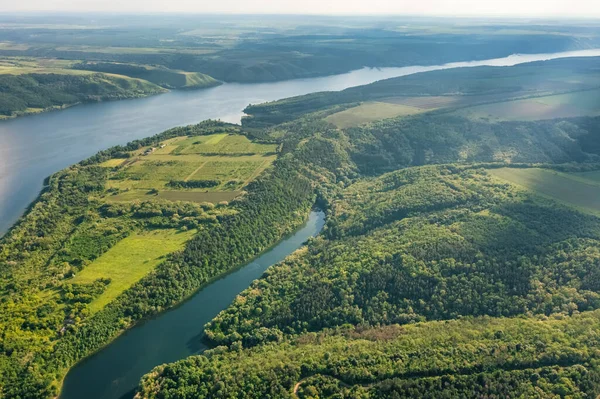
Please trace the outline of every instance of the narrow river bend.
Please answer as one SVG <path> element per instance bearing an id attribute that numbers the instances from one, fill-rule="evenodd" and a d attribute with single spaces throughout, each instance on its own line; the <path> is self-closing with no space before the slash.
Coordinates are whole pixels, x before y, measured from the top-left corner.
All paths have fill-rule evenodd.
<path id="1" fill-rule="evenodd" d="M 309 238 L 318 234 L 324 226 L 326 216 L 320 211 L 312 211 L 304 226 L 240 269 L 210 284 L 198 292 L 190 299 L 179 306 L 163 313 L 130 329 L 105 348 L 75 366 L 66 377 L 60 399 L 130 399 L 142 376 L 156 366 L 168 362 L 173 362 L 208 349 L 201 341 L 203 326 L 229 305 L 239 293 L 248 287 L 252 281 L 260 277 L 268 267 L 279 262 L 296 250 Z"/>

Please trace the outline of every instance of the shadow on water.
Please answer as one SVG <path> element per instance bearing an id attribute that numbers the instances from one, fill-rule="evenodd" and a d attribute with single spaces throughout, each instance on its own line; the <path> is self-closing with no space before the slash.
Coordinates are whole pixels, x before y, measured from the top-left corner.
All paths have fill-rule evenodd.
<path id="1" fill-rule="evenodd" d="M 206 344 L 204 343 L 205 335 L 203 331 L 190 339 L 187 344 L 187 348 L 190 353 L 194 354 L 198 354 L 202 352 L 208 348 Z"/>

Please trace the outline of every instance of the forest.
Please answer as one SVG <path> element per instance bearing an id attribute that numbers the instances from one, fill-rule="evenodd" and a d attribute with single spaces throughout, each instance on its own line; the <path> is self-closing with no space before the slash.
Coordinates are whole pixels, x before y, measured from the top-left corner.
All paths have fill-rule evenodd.
<path id="1" fill-rule="evenodd" d="M 18 75 L 0 74 L 0 117 L 11 117 L 56 108 L 62 108 L 80 103 L 114 100 L 140 97 L 164 92 L 164 89 L 149 82 L 121 77 L 110 76 L 102 74 L 76 75 L 70 74 L 41 74 L 32 73 Z"/>
<path id="2" fill-rule="evenodd" d="M 594 397 L 600 394 L 596 334 L 600 304 L 600 220 L 593 213 L 586 213 L 506 181 L 492 171 L 501 168 L 536 168 L 568 174 L 581 181 L 581 174 L 600 170 L 600 117 L 595 114 L 546 120 L 488 120 L 461 113 L 465 104 L 343 128 L 328 122 L 328 116 L 351 108 L 355 100 L 314 108 L 300 108 L 292 120 L 269 120 L 260 126 L 209 121 L 177 128 L 101 152 L 50 177 L 46 189 L 23 217 L 0 241 L 0 396 L 11 398 L 56 398 L 67 369 L 107 344 L 137 322 L 173 307 L 214 279 L 246 263 L 299 226 L 315 206 L 327 212 L 326 228 L 303 248 L 269 270 L 205 327 L 204 340 L 214 348 L 201 355 L 156 368 L 143 378 L 138 398 L 256 397 L 407 398 L 426 390 L 433 397 Z M 127 246 L 149 234 L 173 248 L 145 266 L 126 259 L 129 268 L 145 272 L 127 284 L 101 272 L 115 266 L 108 261 L 127 253 Z M 198 176 L 197 157 L 240 158 L 261 157 L 260 166 L 233 190 L 221 179 Z M 228 202 L 173 201 L 161 197 L 162 190 L 204 191 L 221 189 L 235 192 Z M 526 80 L 520 68 L 504 68 L 506 91 L 557 91 Z M 553 83 L 569 90 L 598 65 L 583 58 L 570 79 L 564 70 L 556 72 Z M 472 97 L 498 93 L 498 70 L 481 68 L 481 82 L 468 90 Z M 160 180 L 161 186 L 133 199 L 118 198 L 145 181 Z M 593 88 L 595 81 L 589 78 L 579 90 Z M 422 74 L 418 88 L 428 84 L 429 74 Z M 272 110 L 289 100 L 263 106 Z"/>

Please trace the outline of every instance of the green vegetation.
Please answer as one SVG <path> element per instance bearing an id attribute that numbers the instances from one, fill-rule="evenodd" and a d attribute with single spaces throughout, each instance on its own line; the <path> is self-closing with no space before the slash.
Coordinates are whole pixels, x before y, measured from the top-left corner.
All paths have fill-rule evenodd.
<path id="1" fill-rule="evenodd" d="M 331 205 L 332 210 L 324 239 L 312 242 L 307 252 L 270 270 L 265 278 L 243 293 L 234 304 L 207 326 L 207 337 L 216 343 L 228 345 L 239 340 L 246 346 L 277 339 L 285 333 L 302 333 L 340 326 L 347 323 L 355 325 L 404 324 L 418 321 L 456 318 L 462 316 L 514 316 L 520 314 L 546 314 L 591 310 L 600 307 L 600 287 L 596 286 L 596 268 L 599 260 L 600 226 L 597 218 L 539 200 L 502 182 L 496 182 L 484 171 L 467 167 L 421 167 L 384 175 L 374 180 L 357 182 L 344 190 Z"/>
<path id="2" fill-rule="evenodd" d="M 277 145 L 253 142 L 245 136 L 240 134 L 239 128 L 229 127 L 222 133 L 189 137 L 183 136 L 152 144 L 127 155 L 119 154 L 119 158 L 105 161 L 99 165 L 116 168 L 109 174 L 108 186 L 110 192 L 107 201 L 124 201 L 137 200 L 157 196 L 173 200 L 190 200 L 196 202 L 218 202 L 235 198 L 245 186 L 272 164 L 276 157 Z"/>
<path id="3" fill-rule="evenodd" d="M 192 230 L 182 232 L 171 229 L 153 230 L 132 235 L 120 241 L 109 250 L 85 268 L 71 280 L 71 284 L 93 284 L 96 280 L 109 279 L 110 283 L 103 293 L 89 304 L 89 309 L 92 314 L 103 308 L 120 294 L 137 282 L 152 270 L 170 253 L 178 251 L 184 248 L 184 244 L 191 239 L 196 232 Z"/>
<path id="4" fill-rule="evenodd" d="M 600 215 L 600 186 L 598 182 L 581 177 L 581 175 L 586 176 L 586 174 L 567 174 L 554 171 L 533 168 L 527 169 L 501 168 L 490 171 L 493 175 L 510 182 L 517 184 L 542 195 L 593 214 Z"/>
<path id="5" fill-rule="evenodd" d="M 599 117 L 518 121 L 490 121 L 447 111 L 486 102 L 522 97 L 524 89 L 540 96 L 572 87 L 567 67 L 590 77 L 598 60 L 548 62 L 558 69 L 545 72 L 556 79 L 549 83 L 531 82 L 531 71 L 541 71 L 539 63 L 520 68 L 479 68 L 472 81 L 460 71 L 426 74 L 409 82 L 395 79 L 340 93 L 322 93 L 249 108 L 251 115 L 244 123 L 260 139 L 282 141 L 282 152 L 293 154 L 314 170 L 321 205 L 329 211 L 324 233 L 266 273 L 205 327 L 205 339 L 217 347 L 203 355 L 159 367 L 144 377 L 138 398 L 267 397 L 335 398 L 490 397 L 596 397 L 600 392 L 600 376 L 595 357 L 598 350 L 595 333 L 600 305 L 599 269 L 600 218 L 576 209 L 585 200 L 592 209 L 597 187 Z M 433 96 L 409 99 L 424 109 L 441 108 L 421 114 L 375 121 L 363 126 L 338 127 L 330 119 L 372 96 L 399 103 L 400 90 L 419 91 L 428 86 Z M 527 182 L 528 191 L 498 176 Z M 458 85 L 470 95 L 456 95 Z M 454 92 L 447 102 L 439 95 Z"/>
<path id="6" fill-rule="evenodd" d="M 422 112 L 419 108 L 398 104 L 379 102 L 374 103 L 366 103 L 328 116 L 325 120 L 335 125 L 339 128 L 355 127 L 370 122 L 385 119 L 416 114 Z"/>
<path id="7" fill-rule="evenodd" d="M 271 344 L 246 350 L 221 347 L 176 363 L 160 366 L 144 377 L 138 398 L 221 398 L 236 397 L 242 393 L 245 398 L 340 398 L 419 398 L 490 397 L 583 398 L 596 397 L 600 392 L 598 385 L 600 374 L 596 358 L 599 349 L 596 333 L 600 325 L 600 314 L 596 311 L 583 315 L 553 319 L 495 319 L 490 317 L 377 328 L 349 327 L 324 333 L 303 335 L 277 345 Z"/>
<path id="8" fill-rule="evenodd" d="M 80 74 L 28 73 L 19 75 L 5 74 L 0 74 L 0 118 L 12 117 L 29 113 L 40 112 L 46 110 L 62 108 L 84 102 L 102 101 L 145 96 L 164 92 L 164 89 L 145 81 L 123 77 L 119 77 L 100 74 Z"/>
<path id="9" fill-rule="evenodd" d="M 368 85 L 350 88 L 339 92 L 327 92 L 315 93 L 264 104 L 251 105 L 243 111 L 250 116 L 244 119 L 244 124 L 249 127 L 265 127 L 292 120 L 306 114 L 327 109 L 337 105 L 374 101 L 395 103 L 424 109 L 443 108 L 447 109 L 462 108 L 478 104 L 505 102 L 496 111 L 505 119 L 533 120 L 560 117 L 560 114 L 553 116 L 550 110 L 560 110 L 565 113 L 564 117 L 583 115 L 597 116 L 598 102 L 594 91 L 588 91 L 600 88 L 600 78 L 597 72 L 600 57 L 592 58 L 569 58 L 518 65 L 510 68 L 500 67 L 487 67 L 452 69 L 411 75 L 379 81 Z M 550 97 L 542 101 L 552 105 L 539 107 L 513 107 L 511 102 L 506 101 L 574 91 L 582 91 L 578 94 Z M 489 114 L 482 111 L 469 113 L 470 117 L 474 114 L 478 119 Z M 518 114 L 513 118 L 508 114 L 518 108 Z M 489 111 L 497 107 L 493 105 L 485 109 Z M 526 104 L 530 104 L 537 100 L 531 100 Z M 582 105 L 580 110 L 573 108 Z"/>
<path id="10" fill-rule="evenodd" d="M 598 115 L 600 112 L 600 90 L 589 90 L 572 93 L 539 97 L 528 99 L 476 106 L 459 111 L 458 113 L 467 117 L 477 119 L 485 119 L 494 121 L 507 120 L 535 120 Z"/>
<path id="11" fill-rule="evenodd" d="M 175 71 L 162 67 L 153 67 L 141 65 L 114 63 L 92 62 L 74 64 L 72 68 L 76 70 L 85 70 L 112 74 L 123 75 L 148 81 L 165 88 L 173 89 L 202 88 L 217 86 L 221 83 L 207 75 L 196 72 Z"/>
<path id="12" fill-rule="evenodd" d="M 0 242 L 0 263 L 4 266 L 0 275 L 0 333 L 3 337 L 0 349 L 0 396 L 10 398 L 46 398 L 56 396 L 63 378 L 69 367 L 107 343 L 135 322 L 176 304 L 213 279 L 251 259 L 301 223 L 314 201 L 313 187 L 293 159 L 281 160 L 261 176 L 254 176 L 246 182 L 245 195 L 230 204 L 218 203 L 172 202 L 166 195 L 150 196 L 141 201 L 116 202 L 107 200 L 113 190 L 108 184 L 131 160 L 143 156 L 147 149 L 176 138 L 187 138 L 239 133 L 239 127 L 219 122 L 208 121 L 198 125 L 172 129 L 156 136 L 104 151 L 51 177 L 49 187 L 20 222 Z M 117 167 L 111 167 L 105 162 L 116 159 L 123 160 Z"/>
<path id="13" fill-rule="evenodd" d="M 436 73 L 364 87 L 353 92 L 398 102 L 401 89 L 423 108 L 439 110 L 375 121 L 361 126 L 339 128 L 325 118 L 357 105 L 344 94 L 327 93 L 258 106 L 246 127 L 211 121 L 179 128 L 102 152 L 49 178 L 49 187 L 0 244 L 0 333 L 0 397 L 38 399 L 56 396 L 67 368 L 107 343 L 136 322 L 179 303 L 209 281 L 248 261 L 300 224 L 315 203 L 329 215 L 324 233 L 259 279 L 206 327 L 206 339 L 219 347 L 202 356 L 159 368 L 144 378 L 140 398 L 255 397 L 413 397 L 421 391 L 433 397 L 524 396 L 585 398 L 600 395 L 596 334 L 600 304 L 600 218 L 522 189 L 498 177 L 502 167 L 543 168 L 571 174 L 573 184 L 592 179 L 600 164 L 599 116 L 537 121 L 491 121 L 468 118 L 436 104 L 445 93 L 457 97 L 522 96 L 525 89 L 540 95 L 596 84 L 597 59 L 548 63 L 552 83 L 531 82 L 531 73 L 539 73 L 542 63 L 522 67 Z M 127 247 L 147 233 L 167 237 L 174 246 L 137 256 Z M 113 271 L 126 268 L 127 278 L 112 280 Z M 208 196 L 229 198 L 230 202 L 205 203 Z"/>

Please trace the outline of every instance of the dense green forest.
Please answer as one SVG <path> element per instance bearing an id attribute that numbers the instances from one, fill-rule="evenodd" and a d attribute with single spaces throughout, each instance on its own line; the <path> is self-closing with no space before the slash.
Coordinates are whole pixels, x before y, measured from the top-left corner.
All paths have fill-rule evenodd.
<path id="1" fill-rule="evenodd" d="M 281 337 L 286 333 L 301 333 L 340 326 L 347 323 L 357 325 L 403 324 L 428 320 L 451 319 L 463 316 L 515 316 L 521 314 L 573 313 L 598 308 L 600 304 L 600 287 L 598 283 L 598 246 L 600 238 L 600 226 L 597 219 L 519 192 L 506 183 L 494 181 L 483 169 L 472 167 L 420 167 L 387 174 L 375 180 L 352 184 L 336 196 L 323 238 L 312 241 L 304 254 L 273 268 L 229 308 L 207 326 L 207 337 L 219 344 L 229 345 L 237 340 L 248 346 Z"/>
<path id="2" fill-rule="evenodd" d="M 76 75 L 70 74 L 40 74 L 32 73 L 19 75 L 0 74 L 0 116 L 9 117 L 27 113 L 55 108 L 60 108 L 80 103 L 139 97 L 164 92 L 165 90 L 154 84 L 145 81 L 101 74 Z"/>
<path id="3" fill-rule="evenodd" d="M 333 330 L 290 338 L 279 344 L 269 344 L 243 350 L 240 346 L 218 347 L 199 356 L 158 367 L 143 379 L 140 398 L 285 398 L 455 398 L 498 397 L 555 398 L 595 398 L 599 393 L 600 376 L 597 362 L 599 313 L 595 311 L 570 317 L 533 318 L 467 318 L 451 321 L 419 323 L 405 326 L 365 327 L 346 326 Z"/>
<path id="4" fill-rule="evenodd" d="M 499 167 L 542 168 L 570 173 L 600 170 L 600 117 L 594 115 L 546 120 L 489 120 L 455 112 L 467 105 L 454 104 L 416 114 L 338 129 L 326 117 L 357 105 L 353 99 L 314 108 L 301 106 L 291 120 L 268 119 L 261 125 L 235 125 L 212 121 L 171 129 L 158 135 L 103 151 L 50 177 L 48 187 L 24 217 L 0 241 L 0 396 L 8 398 L 55 398 L 67 369 L 137 322 L 175 305 L 213 279 L 245 263 L 300 225 L 315 204 L 327 213 L 328 222 L 322 234 L 257 281 L 206 327 L 206 341 L 218 346 L 205 355 L 155 369 L 144 380 L 139 397 L 342 397 L 414 397 L 415 392 L 431 391 L 431 397 L 536 395 L 540 397 L 592 397 L 599 393 L 595 331 L 600 304 L 599 261 L 600 219 L 505 182 L 489 171 Z M 249 151 L 275 159 L 229 201 L 215 203 L 163 200 L 155 188 L 145 197 L 128 200 L 114 199 L 131 188 L 117 185 L 127 176 L 133 188 L 142 178 L 131 171 L 137 165 L 164 179 L 169 190 L 212 190 L 221 180 L 192 178 L 197 170 L 177 161 L 177 157 L 224 156 L 206 152 L 206 142 L 227 139 L 239 159 Z M 521 68 L 480 69 L 464 91 L 479 97 L 469 105 L 488 102 L 487 94 L 522 91 L 544 94 L 595 88 L 592 77 L 581 87 L 580 76 L 591 77 L 596 64 L 580 59 L 570 79 L 566 71 L 571 63 L 553 76 L 554 85 L 529 84 Z M 142 241 L 151 233 L 175 248 L 157 257 L 155 267 L 108 299 L 115 288 L 116 278 L 94 277 L 96 268 L 112 266 L 102 258 L 134 240 Z M 429 74 L 420 74 L 411 96 L 429 84 Z M 430 76 L 445 81 L 449 91 L 456 89 L 452 73 Z M 407 86 L 403 83 L 387 93 L 397 94 Z M 263 106 L 271 110 L 291 100 Z M 528 73 L 540 72 L 539 64 Z"/>

